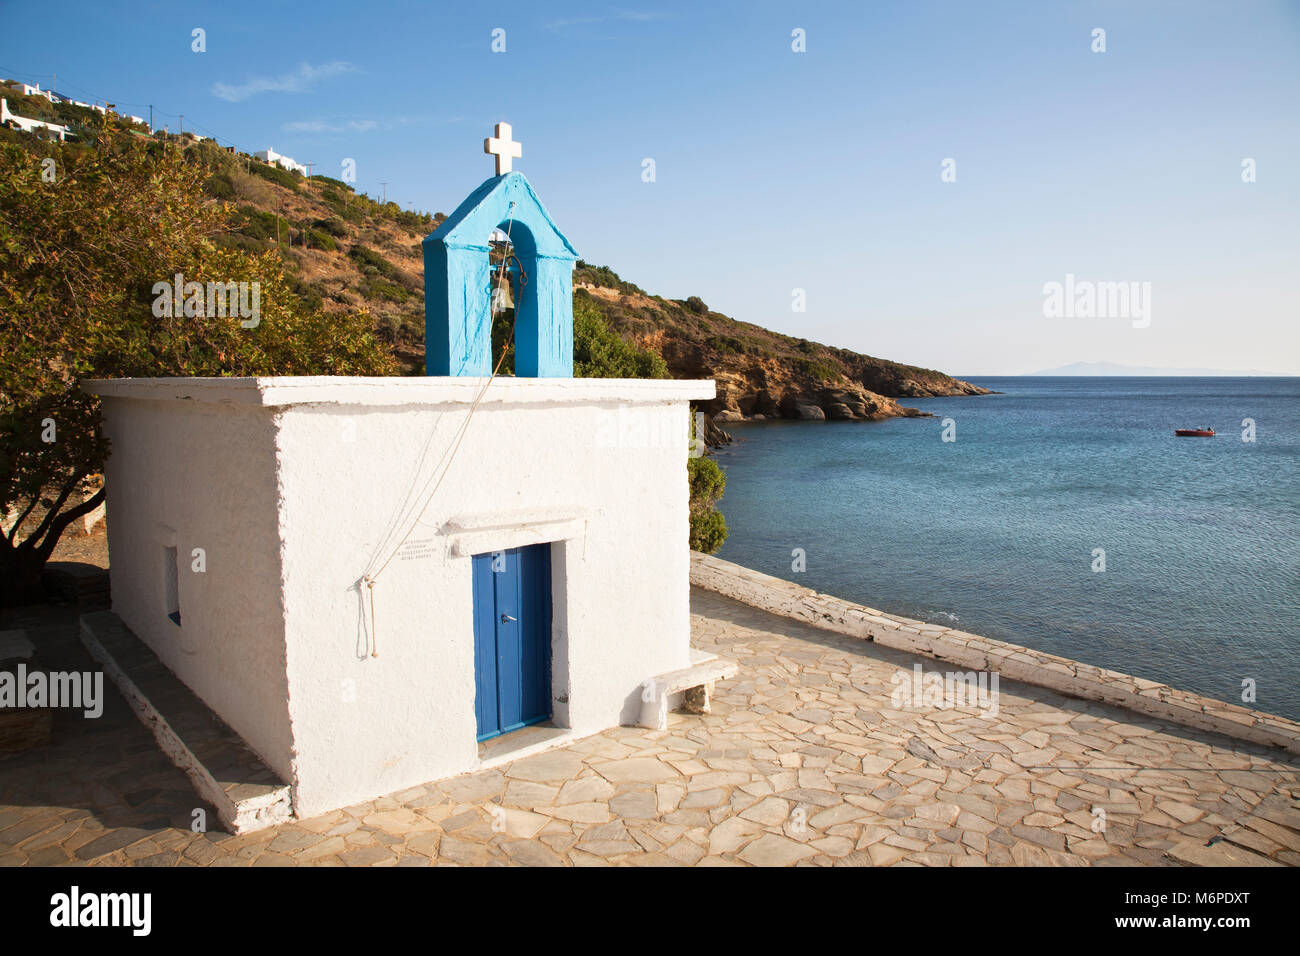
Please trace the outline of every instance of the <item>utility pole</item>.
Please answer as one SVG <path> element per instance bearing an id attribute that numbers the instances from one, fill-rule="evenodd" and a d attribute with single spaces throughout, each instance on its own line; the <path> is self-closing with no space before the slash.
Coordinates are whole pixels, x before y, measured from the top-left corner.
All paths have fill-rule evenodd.
<path id="1" fill-rule="evenodd" d="M 154 131 L 153 120 L 153 106 L 151 103 L 149 106 L 150 114 L 149 123 L 150 135 L 152 136 Z"/>
<path id="2" fill-rule="evenodd" d="M 386 191 L 387 181 L 381 181 L 381 185 L 383 186 L 383 204 L 387 205 L 386 204 Z"/>
<path id="3" fill-rule="evenodd" d="M 307 177 L 309 181 L 312 175 L 311 171 L 314 166 L 314 161 L 306 161 L 305 164 L 308 168 L 308 175 Z"/>
<path id="4" fill-rule="evenodd" d="M 183 133 L 184 135 L 183 126 L 183 114 L 179 114 L 179 131 L 178 135 L 183 139 Z"/>

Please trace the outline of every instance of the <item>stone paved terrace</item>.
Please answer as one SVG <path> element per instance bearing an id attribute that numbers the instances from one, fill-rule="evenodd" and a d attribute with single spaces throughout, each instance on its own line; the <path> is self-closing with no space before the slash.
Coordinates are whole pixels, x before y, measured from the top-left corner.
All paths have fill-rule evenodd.
<path id="1" fill-rule="evenodd" d="M 113 689 L 97 722 L 59 713 L 53 747 L 0 762 L 0 864 L 179 865 L 368 865 L 495 864 L 554 865 L 1069 865 L 1300 864 L 1300 776 L 1294 757 L 1004 681 L 997 717 L 983 717 L 975 708 L 895 710 L 890 705 L 891 675 L 926 659 L 814 628 L 696 589 L 693 595 L 693 642 L 740 662 L 739 675 L 718 685 L 712 715 L 672 715 L 666 732 L 619 728 L 507 766 L 418 787 L 367 804 L 241 836 L 189 831 L 194 793 Z M 71 611 L 43 608 L 6 616 L 0 627 L 26 627 L 52 667 L 89 669 Z M 1093 832 L 1094 807 L 1106 811 L 1105 832 Z"/>

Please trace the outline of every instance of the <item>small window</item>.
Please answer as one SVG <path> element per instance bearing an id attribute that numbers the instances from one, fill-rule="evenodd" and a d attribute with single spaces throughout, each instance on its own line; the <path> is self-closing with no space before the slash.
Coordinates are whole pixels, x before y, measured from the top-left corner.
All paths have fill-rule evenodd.
<path id="1" fill-rule="evenodd" d="M 165 606 L 168 618 L 179 627 L 181 621 L 179 602 L 177 557 L 177 547 L 163 547 L 163 581 Z"/>

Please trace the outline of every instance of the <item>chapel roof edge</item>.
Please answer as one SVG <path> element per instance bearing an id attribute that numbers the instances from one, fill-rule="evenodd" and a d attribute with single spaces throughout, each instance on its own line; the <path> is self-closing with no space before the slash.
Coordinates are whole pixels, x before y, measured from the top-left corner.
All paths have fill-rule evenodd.
<path id="1" fill-rule="evenodd" d="M 521 172 L 512 171 L 501 175 L 491 177 L 471 192 L 450 216 L 424 239 L 424 243 L 440 243 L 453 247 L 478 246 L 486 243 L 490 230 L 507 218 L 511 202 L 515 203 L 514 218 L 532 229 L 540 251 L 550 258 L 579 258 L 579 254 L 545 208 L 532 185 Z M 535 233 L 540 226 L 550 233 L 551 243 Z M 485 227 L 488 220 L 494 220 Z"/>

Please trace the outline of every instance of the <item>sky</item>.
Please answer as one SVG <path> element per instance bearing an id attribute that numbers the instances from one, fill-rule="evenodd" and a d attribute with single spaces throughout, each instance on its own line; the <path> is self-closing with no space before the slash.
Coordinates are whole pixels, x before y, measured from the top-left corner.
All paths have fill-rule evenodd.
<path id="1" fill-rule="evenodd" d="M 285 3 L 60 3 L 56 9 L 0 0 L 0 75 L 116 106 L 169 127 L 191 129 L 248 151 L 272 148 L 337 179 L 351 158 L 358 190 L 419 210 L 448 213 L 495 170 L 481 147 L 496 122 L 509 122 L 524 154 L 516 161 L 581 256 L 667 298 L 701 297 L 715 310 L 788 334 L 959 375 L 1025 374 L 1077 361 L 1300 373 L 1300 1 L 1180 2 L 638 3 Z M 1089 310 L 1082 298 L 1101 283 L 1134 283 L 1128 309 Z M 1053 312 L 1050 286 L 1069 277 L 1073 307 Z"/>

